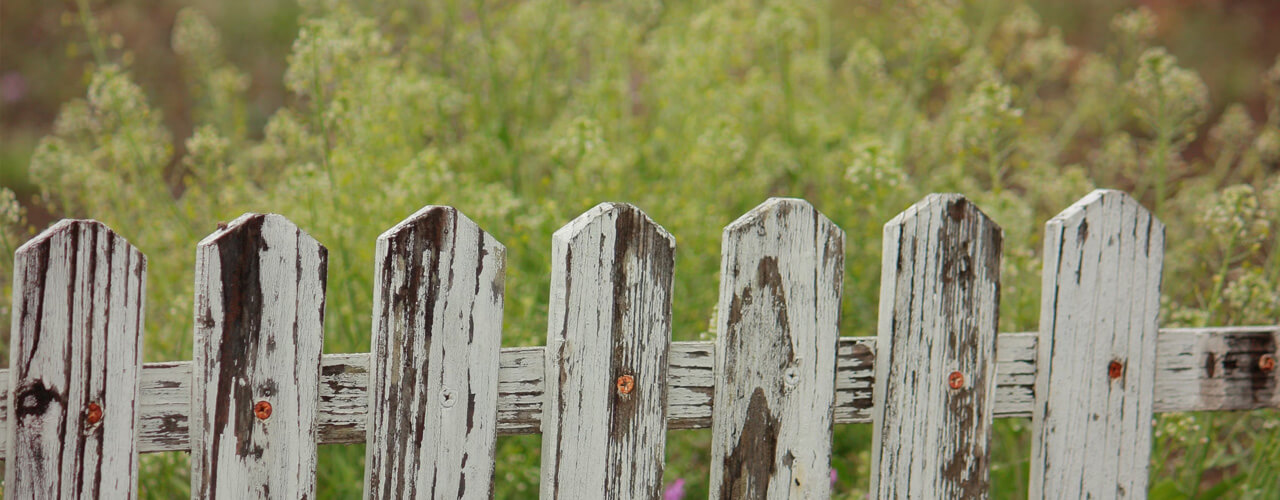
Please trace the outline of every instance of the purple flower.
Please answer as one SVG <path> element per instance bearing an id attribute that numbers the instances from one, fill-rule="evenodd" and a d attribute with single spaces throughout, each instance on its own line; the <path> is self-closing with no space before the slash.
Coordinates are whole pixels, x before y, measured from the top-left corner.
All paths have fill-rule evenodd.
<path id="1" fill-rule="evenodd" d="M 831 487 L 834 488 L 837 483 L 838 474 L 836 469 L 832 468 L 830 471 L 830 479 Z"/>
<path id="2" fill-rule="evenodd" d="M 27 83 L 24 77 L 16 71 L 12 71 L 0 76 L 0 99 L 7 103 L 13 103 L 23 98 L 27 92 Z"/>
<path id="3" fill-rule="evenodd" d="M 681 478 L 678 478 L 668 485 L 665 489 L 663 495 L 663 500 L 683 500 L 685 496 L 685 489 L 684 491 L 685 480 Z"/>

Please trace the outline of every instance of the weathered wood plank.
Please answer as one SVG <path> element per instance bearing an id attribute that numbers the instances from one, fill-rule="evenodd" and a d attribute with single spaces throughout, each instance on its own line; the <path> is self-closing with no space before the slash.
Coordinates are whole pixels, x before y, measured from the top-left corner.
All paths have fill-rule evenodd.
<path id="1" fill-rule="evenodd" d="M 1155 412 L 1224 411 L 1280 407 L 1276 373 L 1260 370 L 1258 360 L 1264 354 L 1276 355 L 1277 326 L 1161 329 L 1156 350 Z M 187 415 L 190 407 L 191 361 L 144 364 L 142 373 L 140 434 L 139 452 L 190 451 Z M 369 353 L 325 354 L 322 361 L 318 442 L 322 444 L 362 443 L 365 439 Z M 672 342 L 668 378 L 668 429 L 711 428 L 714 381 L 714 342 Z M 543 402 L 544 349 L 540 347 L 503 348 L 499 360 L 498 435 L 539 434 Z M 1001 333 L 998 341 L 995 416 L 999 418 L 1031 418 L 1034 395 L 1034 376 L 1038 332 Z M 839 340 L 834 414 L 836 424 L 870 423 L 876 342 L 874 337 L 843 337 Z M 0 429 L 6 428 L 3 414 L 7 404 L 7 391 L 0 386 Z M 0 370 L 0 380 L 6 380 L 8 370 Z"/>
<path id="2" fill-rule="evenodd" d="M 1098 189 L 1046 223 L 1041 328 L 1033 419 L 1030 498 L 1118 498 L 1146 496 L 1153 406 L 1160 288 L 1164 243 L 1164 226 L 1125 192 Z"/>
<path id="3" fill-rule="evenodd" d="M 830 461 L 840 300 L 843 274 L 844 232 L 804 200 L 772 198 L 732 223 L 724 230 L 717 330 L 715 401 L 721 401 L 713 415 L 711 498 L 809 499 L 830 497 Z"/>
<path id="4" fill-rule="evenodd" d="M 959 195 L 930 195 L 885 225 L 881 300 L 873 414 L 872 495 L 878 498 L 987 498 L 989 491 L 989 444 L 996 389 L 996 346 L 1002 230 L 971 203 Z"/>
<path id="5" fill-rule="evenodd" d="M 1277 389 L 1280 369 L 1264 370 L 1260 362 L 1263 356 L 1280 357 L 1277 347 L 1277 339 L 1280 335 L 1280 326 L 1261 326 L 1257 327 L 1226 327 L 1195 329 L 1162 329 L 1157 338 L 1153 412 L 1245 410 L 1260 408 L 1280 408 L 1280 393 Z"/>
<path id="6" fill-rule="evenodd" d="M 674 238 L 637 208 L 628 204 L 600 204 L 554 233 L 547 353 L 545 408 L 542 424 L 541 498 L 593 498 L 606 499 L 661 498 L 667 421 L 667 371 L 671 321 Z"/>
<path id="7" fill-rule="evenodd" d="M 673 342 L 670 347 L 668 369 L 668 429 L 694 429 L 711 427 L 715 379 L 714 366 L 716 346 L 713 342 Z"/>
<path id="8" fill-rule="evenodd" d="M 13 306 L 8 379 L 9 393 L 17 394 L 15 405 L 6 405 L 4 412 L 9 425 L 4 434 L 16 459 L 5 461 L 5 493 L 12 498 L 136 498 L 138 449 L 134 437 L 137 431 L 145 289 L 146 260 L 142 253 L 102 223 L 90 220 L 62 220 L 22 246 L 15 253 Z"/>
<path id="9" fill-rule="evenodd" d="M 365 479 L 365 498 L 457 498 L 486 499 L 491 496 L 496 434 L 499 361 L 505 276 L 505 248 L 453 207 L 428 206 L 381 235 L 377 240 L 372 345 Z"/>
<path id="10" fill-rule="evenodd" d="M 194 375 L 191 429 L 192 498 L 314 498 L 319 390 L 327 261 L 327 250 L 286 218 L 272 214 L 245 214 L 198 244 L 196 271 Z"/>

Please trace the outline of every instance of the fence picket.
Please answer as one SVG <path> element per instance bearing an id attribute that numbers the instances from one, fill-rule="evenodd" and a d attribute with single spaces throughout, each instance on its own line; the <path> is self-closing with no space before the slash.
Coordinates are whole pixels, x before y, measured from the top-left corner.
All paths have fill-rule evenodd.
<path id="1" fill-rule="evenodd" d="M 546 392 L 542 424 L 542 498 L 597 498 L 602 499 L 661 498 L 663 465 L 667 423 L 667 367 L 671 320 L 674 238 L 633 205 L 604 202 L 577 218 L 553 234 L 553 261 L 547 349 Z"/>
<path id="2" fill-rule="evenodd" d="M 246 214 L 199 242 L 196 262 L 195 339 L 191 434 L 192 498 L 314 498 L 318 400 L 327 264 L 327 250 L 286 218 L 272 214 Z"/>
<path id="3" fill-rule="evenodd" d="M 9 379 L 8 384 L 15 404 L 6 407 L 8 425 L 4 493 L 13 498 L 136 498 L 138 451 L 135 438 L 137 433 L 146 265 L 144 255 L 101 222 L 89 220 L 63 220 L 16 250 L 15 261 Z"/>
<path id="4" fill-rule="evenodd" d="M 1033 439 L 1030 497 L 1035 498 L 1146 498 L 1156 366 L 1156 342 L 1165 227 L 1125 192 L 1098 189 L 1046 223 L 1041 327 L 1033 418 Z"/>
<path id="5" fill-rule="evenodd" d="M 369 393 L 370 406 L 366 455 L 365 498 L 489 498 L 491 493 L 496 433 L 499 357 L 504 289 L 505 247 L 452 207 L 428 206 L 383 234 L 377 240 L 373 333 Z"/>
<path id="6" fill-rule="evenodd" d="M 885 225 L 874 397 L 871 494 L 877 498 L 986 498 L 990 491 L 988 454 L 995 395 L 996 336 L 1002 230 L 963 196 L 932 194 L 903 212 Z"/>
<path id="7" fill-rule="evenodd" d="M 711 498 L 829 498 L 831 484 L 829 478 L 839 314 L 843 272 L 844 232 L 804 200 L 775 198 L 765 202 L 728 226 L 724 231 L 717 327 L 716 370 L 713 422 Z"/>

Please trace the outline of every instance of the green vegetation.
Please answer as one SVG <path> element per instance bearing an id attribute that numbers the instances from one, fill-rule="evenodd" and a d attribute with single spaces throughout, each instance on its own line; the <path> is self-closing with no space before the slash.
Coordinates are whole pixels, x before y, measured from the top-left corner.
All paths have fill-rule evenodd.
<path id="1" fill-rule="evenodd" d="M 146 358 L 153 361 L 191 358 L 193 249 L 200 238 L 245 211 L 283 213 L 330 249 L 326 351 L 368 351 L 375 237 L 426 203 L 455 205 L 509 247 L 504 345 L 539 345 L 544 340 L 552 231 L 605 199 L 635 203 L 677 237 L 674 338 L 711 338 L 721 228 L 769 196 L 803 196 L 848 232 L 843 335 L 874 335 L 878 299 L 881 225 L 928 191 L 957 191 L 969 196 L 1006 230 L 1001 331 L 1032 330 L 1039 317 L 1040 241 L 1043 222 L 1097 186 L 1128 190 L 1169 225 L 1164 325 L 1274 323 L 1280 310 L 1280 262 L 1274 231 L 1280 215 L 1280 65 L 1266 74 L 1266 115 L 1256 119 L 1243 107 L 1231 107 L 1211 121 L 1210 93 L 1201 78 L 1151 42 L 1156 28 L 1152 12 L 1137 9 L 1116 16 L 1101 50 L 1073 49 L 1029 7 L 1012 0 L 916 1 L 853 5 L 786 1 L 533 1 L 523 2 L 385 2 L 372 7 L 306 0 L 283 77 L 286 105 L 258 118 L 249 74 L 229 63 L 218 29 L 196 8 L 178 12 L 170 39 L 190 101 L 190 133 L 176 135 L 134 75 L 141 69 L 87 11 L 73 22 L 85 31 L 94 56 L 84 97 L 65 103 L 49 136 L 39 140 L 27 171 L 40 211 L 102 220 L 150 256 Z M 1152 496 L 1158 498 L 1280 498 L 1280 432 L 1276 412 L 1158 417 Z M 992 475 L 998 498 L 1025 496 L 1029 422 L 1009 419 L 997 423 Z M 538 437 L 499 439 L 497 498 L 525 498 L 537 491 Z M 836 433 L 837 498 L 862 498 L 868 483 L 869 426 L 840 426 Z M 669 436 L 667 479 L 686 478 L 691 499 L 706 495 L 707 431 L 675 431 Z M 320 458 L 320 498 L 350 498 L 361 492 L 363 447 L 325 446 Z M 153 453 L 142 457 L 144 497 L 184 496 L 187 485 L 185 456 Z M 0 189 L 1 252 L 7 255 L 31 233 L 12 190 Z M 12 262 L 0 258 L 0 290 L 8 297 Z"/>

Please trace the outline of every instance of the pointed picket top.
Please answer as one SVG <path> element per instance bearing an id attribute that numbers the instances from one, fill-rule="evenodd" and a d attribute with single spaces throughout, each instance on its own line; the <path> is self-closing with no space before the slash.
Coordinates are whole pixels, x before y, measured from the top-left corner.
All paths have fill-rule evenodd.
<path id="1" fill-rule="evenodd" d="M 1151 219 L 1150 230 L 1154 233 L 1164 230 L 1165 225 L 1138 201 L 1126 192 L 1112 189 L 1097 189 L 1080 199 L 1048 221 L 1047 224 L 1055 228 L 1064 228 L 1079 227 L 1088 223 L 1083 219 L 1090 214 L 1109 214 L 1113 216 L 1129 215 L 1139 218 Z"/>
<path id="2" fill-rule="evenodd" d="M 490 498 L 496 438 L 499 358 L 504 291 L 505 247 L 452 206 L 427 206 L 384 233 L 377 239 L 371 363 L 365 475 L 365 498 Z"/>
<path id="3" fill-rule="evenodd" d="M 1164 225 L 1127 193 L 1114 190 L 1095 190 L 1046 223 L 1041 320 L 1033 415 L 1030 496 L 1036 498 L 1144 497 L 1147 491 L 1156 362 L 1156 343 L 1164 243 Z"/>
<path id="4" fill-rule="evenodd" d="M 139 387 L 145 295 L 146 256 L 104 224 L 93 220 L 62 220 L 21 246 L 15 253 L 13 325 L 10 342 L 11 405 L 7 408 L 6 492 L 16 498 L 39 497 L 84 498 L 136 496 L 138 448 L 134 440 L 139 418 Z"/>
<path id="5" fill-rule="evenodd" d="M 553 239 L 567 243 L 577 240 L 586 230 L 608 224 L 617 224 L 620 236 L 627 234 L 623 229 L 624 225 L 630 229 L 640 229 L 656 233 L 658 240 L 665 240 L 670 248 L 675 249 L 675 239 L 666 229 L 651 219 L 647 214 L 637 207 L 629 203 L 613 202 L 602 202 L 583 213 L 553 233 Z"/>
<path id="6" fill-rule="evenodd" d="M 604 202 L 585 213 L 554 233 L 546 367 L 546 392 L 542 424 L 543 437 L 541 498 L 661 498 L 667 423 L 668 386 L 667 381 L 675 239 L 634 205 Z"/>
<path id="7" fill-rule="evenodd" d="M 416 232 L 426 235 L 437 235 L 448 232 L 449 227 L 459 227 L 480 232 L 486 243 L 491 242 L 502 246 L 492 236 L 466 215 L 454 207 L 445 205 L 426 205 L 379 235 L 378 240 L 387 240 L 402 239 L 412 232 Z M 501 247 L 504 252 L 506 247 Z"/>
<path id="8" fill-rule="evenodd" d="M 873 411 L 872 495 L 879 498 L 986 498 L 989 493 L 989 446 L 995 394 L 996 331 L 998 314 L 1002 230 L 977 207 L 959 194 L 931 194 L 887 223 L 884 228 L 883 255 Z"/>
<path id="9" fill-rule="evenodd" d="M 192 498 L 281 496 L 314 497 L 320 371 L 328 250 L 282 215 L 253 213 L 241 216 L 202 240 L 198 245 L 195 281 L 195 334 L 191 423 Z"/>
<path id="10" fill-rule="evenodd" d="M 830 461 L 844 249 L 844 232 L 805 200 L 773 197 L 730 224 L 723 232 L 720 295 L 717 323 L 716 372 L 714 399 L 711 486 L 711 498 L 826 498 L 830 496 Z"/>
<path id="11" fill-rule="evenodd" d="M 213 247 L 226 247 L 227 240 L 237 238 L 260 239 L 266 237 L 283 237 L 293 233 L 300 248 L 311 248 L 327 258 L 327 248 L 285 216 L 272 213 L 245 213 L 228 223 L 219 223 L 217 229 L 198 242 L 197 247 L 198 251 Z M 261 250 L 269 250 L 269 246 Z"/>
<path id="12" fill-rule="evenodd" d="M 995 225 L 998 230 L 998 225 L 993 221 L 975 204 L 959 193 L 931 193 L 895 216 L 886 223 L 886 227 L 903 224 L 922 217 L 939 218 L 944 214 L 953 220 L 958 221 L 971 220 L 975 222 Z M 937 211 L 944 208 L 943 212 Z"/>

